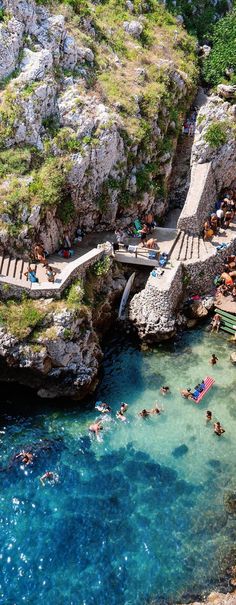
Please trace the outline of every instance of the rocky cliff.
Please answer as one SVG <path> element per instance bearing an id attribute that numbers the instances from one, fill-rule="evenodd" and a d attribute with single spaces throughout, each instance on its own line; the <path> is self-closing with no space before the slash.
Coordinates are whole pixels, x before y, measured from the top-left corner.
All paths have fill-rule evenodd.
<path id="1" fill-rule="evenodd" d="M 193 97 L 197 77 L 195 40 L 188 35 L 180 22 L 155 0 L 147 2 L 89 1 L 51 4 L 44 0 L 43 5 L 33 0 L 2 0 L 0 33 L 0 245 L 20 256 L 27 256 L 34 241 L 41 239 L 49 253 L 55 250 L 65 230 L 72 235 L 77 224 L 88 230 L 109 228 L 120 223 L 127 224 L 143 210 L 152 208 L 157 216 L 162 216 L 166 206 L 166 189 L 176 142 L 183 116 Z"/>
<path id="2" fill-rule="evenodd" d="M 115 302 L 120 296 L 125 284 L 125 280 L 122 273 L 114 266 L 107 267 L 100 262 L 87 271 L 84 281 L 80 280 L 73 284 L 67 291 L 62 300 L 57 301 L 41 299 L 37 301 L 23 299 L 21 303 L 10 301 L 6 304 L 0 304 L 0 315 L 1 321 L 0 336 L 1 380 L 16 381 L 36 389 L 39 396 L 50 398 L 66 396 L 75 399 L 81 399 L 96 387 L 102 354 L 99 339 L 110 326 L 114 313 Z"/>

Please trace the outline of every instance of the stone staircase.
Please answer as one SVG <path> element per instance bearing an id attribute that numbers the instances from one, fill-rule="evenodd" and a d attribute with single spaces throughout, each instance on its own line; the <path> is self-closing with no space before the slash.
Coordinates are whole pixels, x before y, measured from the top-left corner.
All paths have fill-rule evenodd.
<path id="1" fill-rule="evenodd" d="M 206 242 L 200 237 L 196 235 L 192 235 L 187 233 L 183 231 L 180 231 L 178 237 L 172 250 L 171 257 L 171 261 L 177 261 L 181 262 L 186 261 L 196 261 L 200 260 L 204 257 L 212 252 L 214 248 L 211 242 Z"/>
<path id="2" fill-rule="evenodd" d="M 24 274 L 28 268 L 28 262 L 21 259 L 17 259 L 7 254 L 2 253 L 0 256 L 0 277 L 6 277 L 13 278 L 22 284 L 27 282 L 26 276 Z"/>

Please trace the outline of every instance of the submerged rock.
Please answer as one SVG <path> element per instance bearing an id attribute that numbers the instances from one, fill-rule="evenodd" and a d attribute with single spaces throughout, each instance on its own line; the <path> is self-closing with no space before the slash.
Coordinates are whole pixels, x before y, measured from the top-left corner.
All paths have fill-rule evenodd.
<path id="1" fill-rule="evenodd" d="M 183 456 L 187 453 L 189 449 L 186 444 L 183 444 L 177 447 L 172 451 L 172 455 L 176 458 L 182 457 Z"/>

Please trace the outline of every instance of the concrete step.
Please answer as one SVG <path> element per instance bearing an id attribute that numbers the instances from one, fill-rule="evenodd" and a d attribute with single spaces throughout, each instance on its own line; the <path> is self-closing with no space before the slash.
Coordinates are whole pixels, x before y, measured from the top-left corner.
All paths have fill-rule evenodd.
<path id="1" fill-rule="evenodd" d="M 192 253 L 192 259 L 194 260 L 198 260 L 199 258 L 199 237 L 197 236 L 193 236 Z"/>
<path id="2" fill-rule="evenodd" d="M 8 277 L 13 278 L 15 277 L 15 275 L 17 259 L 13 258 L 11 258 L 10 261 L 8 271 Z"/>
<path id="3" fill-rule="evenodd" d="M 4 258 L 4 254 L 0 256 L 0 276 L 2 273 L 2 269 Z"/>
<path id="4" fill-rule="evenodd" d="M 9 255 L 5 255 L 3 261 L 2 266 L 2 270 L 1 272 L 2 276 L 8 277 L 8 272 L 11 258 L 10 257 Z"/>
<path id="5" fill-rule="evenodd" d="M 179 260 L 180 258 L 181 251 L 185 235 L 185 233 L 183 232 L 181 232 L 179 237 L 173 249 L 172 254 L 173 259 Z"/>
<path id="6" fill-rule="evenodd" d="M 193 246 L 193 235 L 188 235 L 187 249 L 186 258 L 188 260 L 190 260 L 192 258 Z"/>
<path id="7" fill-rule="evenodd" d="M 184 237 L 181 251 L 180 256 L 180 260 L 184 261 L 185 259 L 186 261 L 187 255 L 188 243 L 188 239 L 189 237 L 187 233 L 185 233 Z"/>
<path id="8" fill-rule="evenodd" d="M 25 262 L 21 259 L 17 259 L 15 273 L 15 278 L 19 280 L 21 280 L 22 276 L 22 271 L 24 263 Z"/>
<path id="9" fill-rule="evenodd" d="M 21 281 L 23 282 L 27 282 L 27 279 L 25 275 L 24 274 L 27 270 L 28 272 L 28 262 L 24 261 L 23 264 L 21 275 Z"/>

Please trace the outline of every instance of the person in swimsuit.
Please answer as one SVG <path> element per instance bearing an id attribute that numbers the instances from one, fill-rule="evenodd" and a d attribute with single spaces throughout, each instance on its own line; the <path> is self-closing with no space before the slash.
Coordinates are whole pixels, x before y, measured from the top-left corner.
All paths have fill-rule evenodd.
<path id="1" fill-rule="evenodd" d="M 216 365 L 218 360 L 217 356 L 214 354 L 212 354 L 212 356 L 210 360 L 210 362 L 212 365 Z"/>
<path id="2" fill-rule="evenodd" d="M 126 416 L 125 418 L 124 412 L 121 411 L 121 408 L 118 412 L 117 410 L 116 417 L 116 418 L 122 421 L 126 421 Z"/>
<path id="3" fill-rule="evenodd" d="M 89 427 L 89 431 L 95 434 L 98 440 L 98 438 L 99 432 L 104 429 L 103 428 L 101 421 L 96 421 L 98 422 L 92 423 Z"/>
<path id="4" fill-rule="evenodd" d="M 25 464 L 26 465 L 32 464 L 33 462 L 33 454 L 29 452 L 25 452 L 23 449 L 23 451 L 16 455 L 15 458 L 16 459 L 21 458 L 21 462 Z"/>
<path id="5" fill-rule="evenodd" d="M 225 431 L 221 425 L 220 422 L 216 422 L 215 424 L 214 422 L 214 430 L 215 434 L 218 434 L 216 435 L 221 436 L 224 432 L 225 434 Z"/>
<path id="6" fill-rule="evenodd" d="M 170 390 L 168 386 L 163 386 L 160 388 L 160 393 L 161 391 L 162 395 L 166 395 L 166 394 L 170 393 Z"/>
<path id="7" fill-rule="evenodd" d="M 211 421 L 212 419 L 212 412 L 209 410 L 208 409 L 205 416 L 206 420 L 207 423 Z"/>
<path id="8" fill-rule="evenodd" d="M 121 404 L 120 411 L 123 415 L 127 410 L 128 408 L 128 404 L 123 402 Z"/>
<path id="9" fill-rule="evenodd" d="M 59 478 L 57 474 L 50 471 L 46 471 L 42 477 L 40 477 L 40 481 L 43 486 L 45 486 L 45 482 L 48 481 L 51 483 L 53 483 L 58 482 Z"/>
<path id="10" fill-rule="evenodd" d="M 193 394 L 191 393 L 191 389 L 182 389 L 180 392 L 182 397 L 186 399 L 193 399 Z"/>

